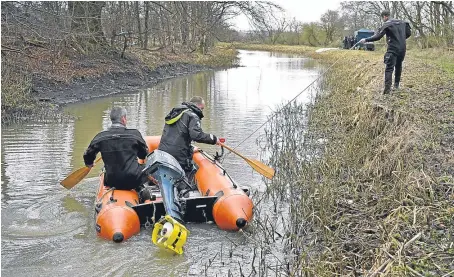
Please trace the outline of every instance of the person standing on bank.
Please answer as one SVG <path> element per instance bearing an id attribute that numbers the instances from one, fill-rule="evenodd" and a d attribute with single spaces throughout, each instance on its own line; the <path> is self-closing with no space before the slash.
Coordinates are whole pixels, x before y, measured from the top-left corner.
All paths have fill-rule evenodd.
<path id="1" fill-rule="evenodd" d="M 384 94 L 388 94 L 390 92 L 392 84 L 392 74 L 395 67 L 395 76 L 394 89 L 398 89 L 401 78 L 402 69 L 402 65 L 406 52 L 406 41 L 411 35 L 411 28 L 408 22 L 396 19 L 390 19 L 390 11 L 383 11 L 381 14 L 384 24 L 374 36 L 360 40 L 360 43 L 371 42 L 379 40 L 386 34 L 388 47 L 384 57 L 384 63 L 386 64 Z"/>
<path id="2" fill-rule="evenodd" d="M 344 36 L 343 43 L 343 48 L 345 49 L 349 49 L 348 44 L 348 40 L 347 36 Z"/>
<path id="3" fill-rule="evenodd" d="M 188 188 L 183 184 L 177 188 L 181 195 L 182 195 L 191 190 L 196 190 L 193 186 L 193 178 L 197 169 L 195 167 L 192 161 L 193 151 L 191 143 L 192 141 L 214 145 L 220 143 L 215 135 L 204 133 L 201 127 L 201 119 L 204 117 L 203 112 L 205 105 L 204 99 L 199 96 L 193 96 L 189 102 L 184 102 L 180 105 L 172 109 L 169 114 L 165 117 L 165 125 L 158 149 L 166 152 L 172 155 L 178 162 L 185 172 L 188 184 L 192 187 Z"/>
<path id="4" fill-rule="evenodd" d="M 102 157 L 105 167 L 105 185 L 120 190 L 128 190 L 135 189 L 139 194 L 142 202 L 152 197 L 149 192 L 143 185 L 148 182 L 148 177 L 142 173 L 143 165 L 139 164 L 137 158 L 141 159 L 145 159 L 148 153 L 148 147 L 141 134 L 138 130 L 126 128 L 127 119 L 126 118 L 126 109 L 122 107 L 113 107 L 110 114 L 110 118 L 112 123 L 108 129 L 99 133 L 94 137 L 83 156 L 86 167 L 92 167 L 95 159 L 98 152 L 101 152 Z"/>

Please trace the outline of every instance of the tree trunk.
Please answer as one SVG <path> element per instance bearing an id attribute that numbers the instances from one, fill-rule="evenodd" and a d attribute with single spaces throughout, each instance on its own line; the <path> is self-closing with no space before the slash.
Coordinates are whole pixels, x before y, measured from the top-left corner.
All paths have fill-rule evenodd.
<path id="1" fill-rule="evenodd" d="M 143 47 L 142 30 L 141 26 L 140 13 L 139 2 L 137 1 L 134 2 L 135 6 L 135 10 L 137 23 L 138 33 L 138 42 L 140 47 Z"/>
<path id="2" fill-rule="evenodd" d="M 453 37 L 453 22 L 450 5 L 452 6 L 452 2 L 450 2 L 446 4 L 448 6 L 443 5 L 444 33 L 445 40 L 446 42 L 446 46 L 450 46 L 453 42 L 454 38 Z"/>
<path id="3" fill-rule="evenodd" d="M 189 23 L 187 17 L 188 11 L 186 2 L 179 2 L 181 6 L 182 10 L 182 17 L 181 34 L 182 45 L 187 45 L 187 42 L 189 34 Z"/>
<path id="4" fill-rule="evenodd" d="M 145 1 L 145 14 L 144 29 L 145 27 L 144 33 L 144 37 L 143 48 L 146 49 L 148 48 L 149 30 L 148 22 L 149 20 L 149 2 Z"/>

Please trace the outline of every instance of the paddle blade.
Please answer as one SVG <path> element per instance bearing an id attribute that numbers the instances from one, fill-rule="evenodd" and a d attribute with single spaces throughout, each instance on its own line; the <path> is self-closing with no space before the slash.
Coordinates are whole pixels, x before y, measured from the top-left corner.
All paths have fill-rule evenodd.
<path id="1" fill-rule="evenodd" d="M 275 170 L 272 168 L 256 160 L 249 159 L 245 159 L 250 166 L 256 171 L 267 178 L 271 180 L 273 178 L 275 174 Z"/>
<path id="2" fill-rule="evenodd" d="M 221 146 L 224 147 L 233 153 L 237 155 L 243 159 L 256 171 L 264 176 L 269 179 L 271 179 L 274 177 L 275 171 L 273 168 L 267 166 L 259 161 L 247 158 L 228 146 L 222 143 L 221 142 Z"/>
<path id="3" fill-rule="evenodd" d="M 61 185 L 67 189 L 70 189 L 80 182 L 90 171 L 92 169 L 87 167 L 83 167 L 79 169 L 70 174 L 70 175 L 60 182 Z"/>

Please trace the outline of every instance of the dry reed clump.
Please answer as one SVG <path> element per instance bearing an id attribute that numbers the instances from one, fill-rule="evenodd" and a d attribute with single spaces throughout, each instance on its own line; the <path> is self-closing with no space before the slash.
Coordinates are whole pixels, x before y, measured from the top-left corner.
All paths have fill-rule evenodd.
<path id="1" fill-rule="evenodd" d="M 2 126 L 14 123 L 33 120 L 42 122 L 46 120 L 57 122 L 72 120 L 70 116 L 58 112 L 58 107 L 52 103 L 40 102 L 35 96 L 32 87 L 32 77 L 30 74 L 30 68 L 27 66 L 19 66 L 14 62 L 7 58 L 2 60 L 1 77 L 1 121 Z"/>
<path id="2" fill-rule="evenodd" d="M 2 61 L 1 80 L 2 85 L 1 88 L 1 97 L 2 103 L 1 105 L 2 121 L 7 120 L 12 120 L 18 117 L 24 116 L 29 114 L 36 104 L 30 93 L 31 87 L 31 78 L 19 68 L 12 67 L 9 63 Z"/>
<path id="3" fill-rule="evenodd" d="M 435 173 L 427 162 L 427 145 L 435 145 L 439 140 L 433 118 L 427 119 L 426 115 L 403 110 L 388 109 L 386 104 L 376 104 L 376 95 L 381 87 L 382 65 L 370 66 L 370 61 L 344 56 L 342 61 L 327 74 L 319 85 L 316 100 L 310 108 L 296 103 L 286 108 L 271 121 L 266 131 L 264 148 L 271 153 L 270 164 L 278 170 L 278 174 L 268 187 L 269 196 L 275 203 L 286 201 L 290 205 L 289 226 L 287 231 L 288 247 L 294 255 L 292 266 L 293 275 L 340 276 L 376 276 L 386 274 L 390 276 L 442 276 L 454 270 L 454 236 L 453 179 L 443 171 Z"/>
<path id="4" fill-rule="evenodd" d="M 228 67 L 237 66 L 239 61 L 237 55 L 238 53 L 236 49 L 228 45 L 219 44 L 215 46 L 210 52 L 205 55 L 200 54 L 192 55 L 192 57 L 188 59 L 187 63 L 192 63 L 211 67 L 216 68 Z"/>

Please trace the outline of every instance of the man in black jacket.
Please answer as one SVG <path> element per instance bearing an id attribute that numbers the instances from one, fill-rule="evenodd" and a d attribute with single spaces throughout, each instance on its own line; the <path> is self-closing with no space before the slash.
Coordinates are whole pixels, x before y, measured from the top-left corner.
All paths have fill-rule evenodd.
<path id="1" fill-rule="evenodd" d="M 166 152 L 172 155 L 178 162 L 186 173 L 186 175 L 190 185 L 192 185 L 193 178 L 196 170 L 192 161 L 193 149 L 191 145 L 192 141 L 209 144 L 220 144 L 217 138 L 216 135 L 204 133 L 201 127 L 201 119 L 204 117 L 203 112 L 205 105 L 203 98 L 199 96 L 194 96 L 189 102 L 185 102 L 171 110 L 169 114 L 165 118 L 165 125 L 158 149 Z"/>
<path id="2" fill-rule="evenodd" d="M 360 40 L 360 43 L 371 42 L 379 40 L 386 34 L 388 47 L 384 57 L 384 63 L 386 64 L 385 75 L 385 83 L 384 94 L 388 94 L 390 92 L 392 83 L 392 74 L 395 67 L 395 77 L 394 88 L 398 90 L 400 79 L 401 79 L 402 65 L 406 52 L 406 41 L 411 35 L 411 28 L 408 22 L 395 19 L 390 19 L 390 11 L 383 11 L 381 14 L 384 22 L 384 24 L 374 36 Z"/>
<path id="3" fill-rule="evenodd" d="M 101 153 L 105 167 L 105 184 L 110 187 L 115 187 L 116 189 L 125 190 L 135 189 L 139 191 L 143 190 L 140 195 L 143 201 L 150 196 L 148 190 L 144 190 L 142 185 L 147 182 L 147 176 L 142 173 L 143 165 L 139 164 L 137 158 L 145 159 L 148 152 L 148 147 L 141 134 L 138 130 L 126 128 L 126 109 L 122 107 L 115 107 L 111 109 L 110 117 L 112 124 L 110 128 L 97 134 L 91 142 L 83 156 L 86 167 L 92 167 L 98 151 Z"/>

